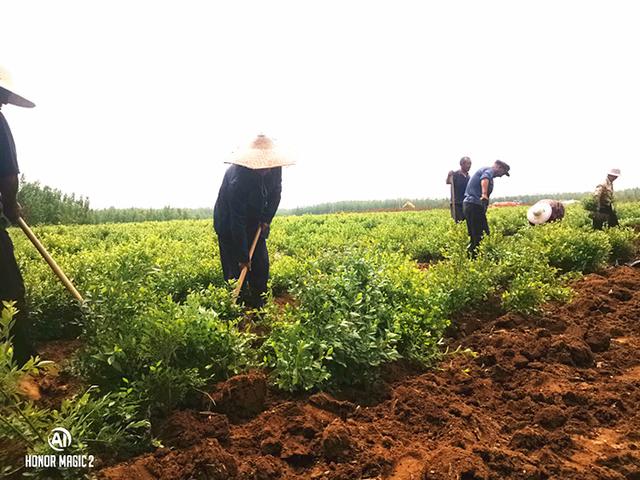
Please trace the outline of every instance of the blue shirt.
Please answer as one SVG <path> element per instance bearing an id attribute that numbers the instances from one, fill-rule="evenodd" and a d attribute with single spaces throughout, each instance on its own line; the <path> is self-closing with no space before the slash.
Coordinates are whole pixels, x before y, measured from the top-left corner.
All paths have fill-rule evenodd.
<path id="1" fill-rule="evenodd" d="M 481 181 L 484 179 L 489 179 L 488 194 L 491 195 L 493 188 L 493 176 L 494 172 L 492 167 L 483 167 L 476 171 L 469 181 L 466 188 L 464 202 L 467 203 L 471 203 L 481 205 L 481 200 L 482 192 Z"/>

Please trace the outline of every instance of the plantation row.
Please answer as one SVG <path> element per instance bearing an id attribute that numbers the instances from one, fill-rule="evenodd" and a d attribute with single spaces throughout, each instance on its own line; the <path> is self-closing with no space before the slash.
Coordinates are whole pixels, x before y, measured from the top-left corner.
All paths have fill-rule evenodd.
<path id="1" fill-rule="evenodd" d="M 578 275 L 633 258 L 638 236 L 630 226 L 640 225 L 640 202 L 619 206 L 622 228 L 593 232 L 587 213 L 578 205 L 570 207 L 563 222 L 532 228 L 526 222 L 525 208 L 491 209 L 488 214 L 492 233 L 483 243 L 476 261 L 466 255 L 467 233 L 464 225 L 454 225 L 447 211 L 276 217 L 269 240 L 272 257 L 272 290 L 278 301 L 272 300 L 248 322 L 244 312 L 231 299 L 230 286 L 224 283 L 211 221 L 176 221 L 157 223 L 37 228 L 36 233 L 85 297 L 88 303 L 80 309 L 63 289 L 34 249 L 16 231 L 12 232 L 24 276 L 31 315 L 40 338 L 63 338 L 79 334 L 84 346 L 71 367 L 93 389 L 75 400 L 66 401 L 59 412 L 28 405 L 15 396 L 18 372 L 10 372 L 6 343 L 0 353 L 0 375 L 7 398 L 0 398 L 0 409 L 7 420 L 0 424 L 0 432 L 42 454 L 49 448 L 37 435 L 54 425 L 67 427 L 75 439 L 87 439 L 76 444 L 76 450 L 109 457 L 126 456 L 151 446 L 150 421 L 192 401 L 205 386 L 251 368 L 265 368 L 274 384 L 283 390 L 294 391 L 368 384 L 375 377 L 381 364 L 404 357 L 427 365 L 438 358 L 440 340 L 451 319 L 465 310 L 476 309 L 488 298 L 505 310 L 531 313 L 550 300 L 566 301 L 572 295 L 567 283 Z"/>

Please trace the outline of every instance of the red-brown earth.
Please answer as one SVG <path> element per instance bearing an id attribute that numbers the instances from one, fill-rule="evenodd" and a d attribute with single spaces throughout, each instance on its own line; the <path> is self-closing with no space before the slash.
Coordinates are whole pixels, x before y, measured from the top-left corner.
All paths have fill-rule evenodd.
<path id="1" fill-rule="evenodd" d="M 166 448 L 100 471 L 100 479 L 164 479 L 389 479 L 398 480 L 589 479 L 640 480 L 640 282 L 640 270 L 623 267 L 585 277 L 574 285 L 576 297 L 569 305 L 549 306 L 538 317 L 510 314 L 478 321 L 468 314 L 458 320 L 450 344 L 478 352 L 477 357 L 465 354 L 448 355 L 437 368 L 422 374 L 400 364 L 390 367 L 375 395 L 351 392 L 347 398 L 338 399 L 322 392 L 293 398 L 266 387 L 266 379 L 259 373 L 238 376 L 220 385 L 212 395 L 216 403 L 208 414 L 196 411 L 177 412 L 168 420 L 162 439 Z"/>
<path id="2" fill-rule="evenodd" d="M 575 284 L 576 298 L 568 305 L 548 306 L 539 316 L 466 314 L 457 319 L 451 331 L 450 347 L 470 348 L 478 355 L 450 354 L 434 369 L 420 373 L 401 363 L 386 368 L 383 382 L 372 392 L 352 392 L 339 398 L 323 393 L 295 396 L 282 394 L 267 386 L 265 377 L 260 372 L 237 376 L 217 386 L 201 410 L 174 412 L 159 432 L 165 448 L 99 471 L 99 478 L 112 480 L 193 479 L 291 479 L 496 480 L 501 479 L 640 480 L 640 269 L 621 267 L 583 278 Z"/>

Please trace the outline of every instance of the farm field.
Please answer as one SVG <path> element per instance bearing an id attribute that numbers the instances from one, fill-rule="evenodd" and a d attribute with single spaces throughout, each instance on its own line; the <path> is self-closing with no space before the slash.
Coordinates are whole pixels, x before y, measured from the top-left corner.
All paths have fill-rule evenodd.
<path id="1" fill-rule="evenodd" d="M 86 475 L 115 479 L 194 478 L 234 479 L 319 478 L 467 479 L 630 478 L 640 474 L 637 404 L 640 394 L 638 334 L 640 271 L 619 265 L 636 257 L 640 204 L 628 203 L 618 207 L 623 228 L 592 232 L 587 214 L 578 204 L 569 208 L 564 222 L 535 228 L 527 226 L 524 207 L 489 210 L 492 232 L 475 260 L 467 259 L 465 226 L 453 224 L 446 211 L 325 215 L 275 218 L 270 239 L 273 296 L 262 311 L 246 312 L 234 304 L 222 276 L 211 221 L 177 221 L 134 224 L 42 227 L 35 231 L 88 301 L 81 309 L 59 285 L 35 250 L 16 231 L 12 233 L 28 290 L 29 311 L 39 336 L 44 360 L 55 359 L 57 364 L 28 365 L 41 391 L 30 400 L 19 392 L 22 373 L 9 366 L 6 343 L 1 352 L 0 446 L 4 452 L 0 471 L 19 478 L 23 453 L 51 453 L 45 437 L 52 427 L 63 426 L 73 434 L 75 451 L 98 458 L 92 471 L 32 471 L 42 478 L 81 478 Z"/>
<path id="2" fill-rule="evenodd" d="M 458 343 L 479 353 L 475 359 L 462 355 L 445 359 L 426 374 L 395 365 L 384 372 L 384 382 L 371 394 L 288 396 L 265 390 L 265 378 L 259 375 L 240 375 L 218 387 L 219 413 L 205 416 L 183 411 L 168 418 L 168 448 L 104 470 L 101 479 L 201 478 L 388 479 L 400 480 L 421 479 L 634 479 L 640 471 L 639 439 L 640 417 L 637 407 L 640 397 L 640 334 L 637 322 L 640 311 L 640 271 L 624 267 L 600 275 L 589 275 L 574 285 L 577 295 L 573 305 L 551 308 L 539 316 L 503 315 L 466 326 L 470 331 Z M 246 411 L 260 412 L 243 421 Z"/>

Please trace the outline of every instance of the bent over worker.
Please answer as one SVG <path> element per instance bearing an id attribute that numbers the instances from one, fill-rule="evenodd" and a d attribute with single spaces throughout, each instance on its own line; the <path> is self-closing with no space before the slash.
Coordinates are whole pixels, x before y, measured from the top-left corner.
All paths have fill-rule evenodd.
<path id="1" fill-rule="evenodd" d="M 16 261 L 12 241 L 6 229 L 9 222 L 16 223 L 20 215 L 20 208 L 16 199 L 19 182 L 18 177 L 19 171 L 15 145 L 11 130 L 4 116 L 0 111 L 0 312 L 2 308 L 1 301 L 13 301 L 19 313 L 14 317 L 14 323 L 9 333 L 13 340 L 14 353 L 13 358 L 18 365 L 22 366 L 32 356 L 36 354 L 31 343 L 28 322 L 25 299 L 25 289 L 22 276 Z M 8 73 L 0 67 L 0 109 L 6 104 L 11 104 L 22 107 L 30 108 L 35 106 L 32 102 L 14 93 Z"/>
<path id="2" fill-rule="evenodd" d="M 463 203 L 463 210 L 467 225 L 467 229 L 470 237 L 470 243 L 468 249 L 471 256 L 475 258 L 477 248 L 483 236 L 490 233 L 486 215 L 490 196 L 493 190 L 493 179 L 504 175 L 510 176 L 509 172 L 510 168 L 508 164 L 497 159 L 492 166 L 480 168 L 470 179 L 465 192 L 465 197 Z"/>
<path id="3" fill-rule="evenodd" d="M 265 303 L 263 295 L 267 290 L 267 283 L 269 276 L 269 259 L 266 242 L 269 232 L 271 222 L 278 208 L 281 197 L 282 166 L 294 164 L 276 151 L 272 141 L 264 135 L 259 135 L 247 149 L 238 153 L 227 162 L 232 164 L 226 171 L 214 209 L 214 227 L 218 237 L 221 261 L 225 280 L 238 279 L 243 268 L 248 267 L 247 281 L 241 295 L 242 300 L 249 306 L 259 308 Z M 250 246 L 259 227 L 261 231 L 252 259 L 249 258 Z"/>
<path id="4" fill-rule="evenodd" d="M 565 209 L 564 204 L 560 201 L 549 199 L 542 199 L 537 202 L 528 209 L 527 214 L 527 218 L 530 225 L 541 225 L 547 223 L 558 221 L 563 219 L 565 214 Z"/>

